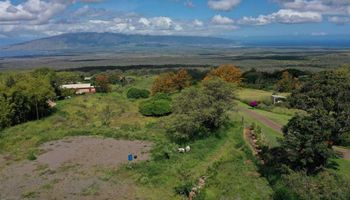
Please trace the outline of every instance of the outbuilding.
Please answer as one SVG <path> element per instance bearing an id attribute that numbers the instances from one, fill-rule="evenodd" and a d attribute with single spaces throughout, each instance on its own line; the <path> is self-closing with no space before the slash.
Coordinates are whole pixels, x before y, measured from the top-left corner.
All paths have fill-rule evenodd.
<path id="1" fill-rule="evenodd" d="M 287 97 L 279 95 L 272 95 L 272 100 L 273 104 L 281 103 L 282 102 L 286 100 L 287 98 Z"/>
<path id="2" fill-rule="evenodd" d="M 95 87 L 90 84 L 84 84 L 78 83 L 80 84 L 72 84 L 62 85 L 61 88 L 66 89 L 70 89 L 75 90 L 75 93 L 78 94 L 83 94 L 96 93 L 96 91 Z"/>

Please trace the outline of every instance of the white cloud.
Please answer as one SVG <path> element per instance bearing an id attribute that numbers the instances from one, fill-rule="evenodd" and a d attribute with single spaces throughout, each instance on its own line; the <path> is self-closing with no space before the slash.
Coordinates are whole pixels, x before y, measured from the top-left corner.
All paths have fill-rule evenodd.
<path id="1" fill-rule="evenodd" d="M 339 25 L 343 25 L 349 23 L 350 23 L 350 17 L 349 17 L 333 16 L 331 17 L 330 18 L 329 16 L 328 21 Z"/>
<path id="2" fill-rule="evenodd" d="M 196 20 L 192 20 L 194 21 L 192 22 L 194 26 L 200 27 L 204 25 L 205 24 L 201 21 L 197 19 L 194 19 Z"/>
<path id="3" fill-rule="evenodd" d="M 13 5 L 9 0 L 5 0 L 0 2 L 0 24 L 16 24 L 24 22 L 34 24 L 38 24 L 47 23 L 52 17 L 65 10 L 72 1 L 55 0 L 51 1 L 35 0 L 29 0 L 17 5 Z"/>
<path id="4" fill-rule="evenodd" d="M 211 20 L 213 24 L 221 24 L 219 25 L 228 24 L 233 24 L 234 22 L 234 20 L 230 18 L 219 15 L 215 15 L 212 19 L 213 20 Z"/>
<path id="5" fill-rule="evenodd" d="M 209 0 L 208 3 L 209 8 L 210 8 L 214 10 L 228 11 L 234 9 L 232 8 L 236 6 L 242 1 L 240 0 Z"/>
<path id="6" fill-rule="evenodd" d="M 316 12 L 307 11 L 303 12 L 287 9 L 282 9 L 277 12 L 267 15 L 261 15 L 257 17 L 244 17 L 238 21 L 239 24 L 250 25 L 264 25 L 274 23 L 294 24 L 303 23 L 313 23 L 322 22 L 322 15 Z"/>
<path id="7" fill-rule="evenodd" d="M 299 11 L 308 11 L 319 12 L 320 14 L 337 15 L 350 15 L 350 1 L 348 0 L 273 0 L 276 2 L 280 3 L 281 6 L 286 9 L 291 9 Z"/>
<path id="8" fill-rule="evenodd" d="M 144 26 L 147 27 L 149 27 L 151 23 L 147 18 L 141 17 L 138 22 Z"/>
<path id="9" fill-rule="evenodd" d="M 108 32 L 132 34 L 170 35 L 210 35 L 227 34 L 230 32 L 222 30 L 235 30 L 239 27 L 233 26 L 233 20 L 229 18 L 220 16 L 216 16 L 216 23 L 205 22 L 198 19 L 187 19 L 185 20 L 173 19 L 167 16 L 160 16 L 152 17 L 142 16 L 136 13 L 127 13 L 119 11 L 113 11 L 88 5 L 79 6 L 76 10 L 72 5 L 77 2 L 99 2 L 99 0 L 28 0 L 18 4 L 11 3 L 11 0 L 0 1 L 0 34 L 9 37 L 40 37 L 49 36 L 66 33 L 79 32 Z M 191 1 L 181 1 L 184 2 L 193 2 Z"/>
<path id="10" fill-rule="evenodd" d="M 165 17 L 161 16 L 162 17 L 155 17 L 150 19 L 153 26 L 154 25 L 156 27 L 163 29 L 168 29 L 173 25 L 173 21 L 169 17 Z"/>

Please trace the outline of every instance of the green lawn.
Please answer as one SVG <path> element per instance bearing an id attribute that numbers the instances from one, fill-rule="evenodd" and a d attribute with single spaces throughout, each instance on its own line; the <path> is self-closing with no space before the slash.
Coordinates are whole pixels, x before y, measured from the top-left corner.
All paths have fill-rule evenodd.
<path id="1" fill-rule="evenodd" d="M 240 100 L 246 102 L 256 101 L 267 102 L 271 103 L 272 102 L 271 98 L 272 92 L 261 90 L 252 89 L 248 88 L 240 88 L 238 89 L 237 98 Z"/>
<path id="2" fill-rule="evenodd" d="M 335 160 L 338 165 L 338 169 L 334 170 L 329 170 L 334 172 L 336 173 L 349 181 L 350 181 L 350 160 L 341 159 L 337 159 Z"/>
<path id="3" fill-rule="evenodd" d="M 257 101 L 262 102 L 266 104 L 271 104 L 272 102 L 272 94 L 275 92 L 271 91 L 260 90 L 248 88 L 239 88 L 237 92 L 237 98 L 242 101 L 245 102 Z M 280 93 L 280 95 L 285 96 L 291 95 L 288 93 Z"/>

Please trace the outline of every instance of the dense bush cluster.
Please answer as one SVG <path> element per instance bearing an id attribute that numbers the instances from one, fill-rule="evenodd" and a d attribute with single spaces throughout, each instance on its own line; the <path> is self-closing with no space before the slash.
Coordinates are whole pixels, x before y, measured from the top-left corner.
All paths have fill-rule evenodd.
<path id="1" fill-rule="evenodd" d="M 172 110 L 171 99 L 168 95 L 164 94 L 160 94 L 156 95 L 151 99 L 140 103 L 139 107 L 139 111 L 142 115 L 147 116 L 153 116 L 157 117 L 164 116 L 171 114 Z"/>
<path id="2" fill-rule="evenodd" d="M 132 88 L 128 90 L 127 94 L 127 98 L 132 99 L 148 98 L 149 98 L 150 94 L 150 92 L 148 90 L 135 88 Z"/>

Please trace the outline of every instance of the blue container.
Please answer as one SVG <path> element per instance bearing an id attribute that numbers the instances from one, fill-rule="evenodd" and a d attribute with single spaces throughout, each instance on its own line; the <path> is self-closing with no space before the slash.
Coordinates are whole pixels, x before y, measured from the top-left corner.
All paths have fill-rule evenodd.
<path id="1" fill-rule="evenodd" d="M 130 154 L 128 156 L 128 161 L 132 161 L 133 160 L 133 156 L 134 155 Z"/>

